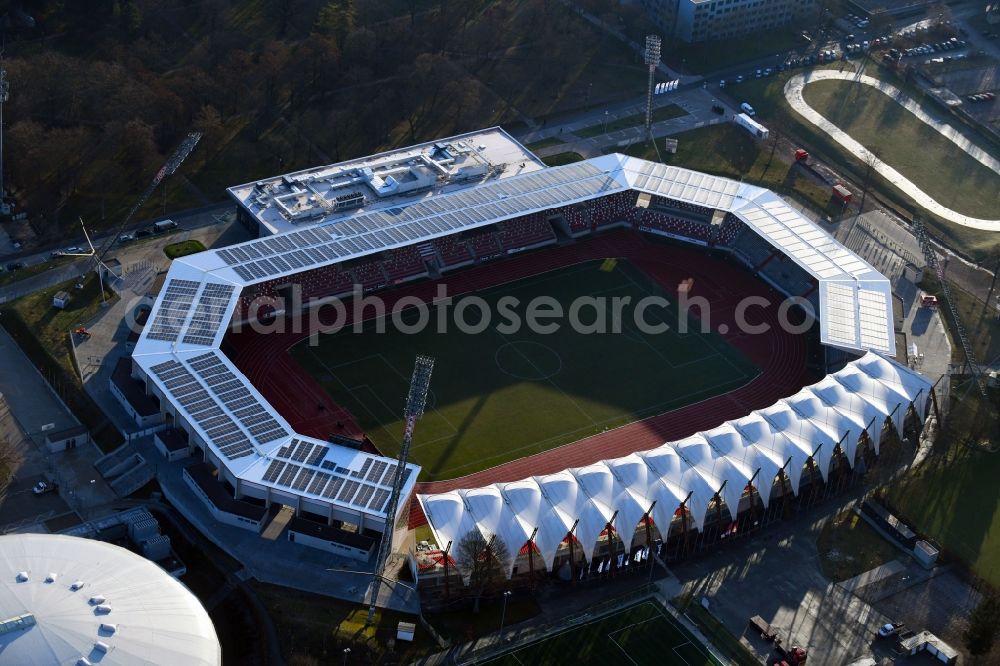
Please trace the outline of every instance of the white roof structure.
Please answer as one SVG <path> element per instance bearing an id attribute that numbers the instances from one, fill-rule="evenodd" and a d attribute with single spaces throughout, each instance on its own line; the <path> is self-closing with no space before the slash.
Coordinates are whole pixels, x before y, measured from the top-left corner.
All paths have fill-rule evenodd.
<path id="1" fill-rule="evenodd" d="M 889 281 L 769 190 L 731 180 L 614 153 L 563 167 L 523 168 L 519 174 L 481 180 L 474 186 L 461 186 L 407 199 L 395 198 L 392 206 L 361 208 L 348 215 L 330 210 L 296 230 L 175 259 L 133 354 L 133 360 L 236 478 L 380 516 L 388 477 L 376 474 L 376 469 L 394 468 L 394 461 L 298 436 L 244 375 L 218 350 L 245 287 L 385 251 L 424 242 L 520 216 L 633 190 L 732 213 L 819 282 L 821 339 L 822 343 L 857 352 L 873 350 L 892 356 L 895 352 Z M 281 459 L 298 441 L 313 445 L 305 460 Z M 499 144 L 525 150 L 499 129 L 492 130 Z M 254 214 L 264 220 L 276 204 L 264 202 Z M 410 492 L 419 467 L 413 466 L 403 494 Z M 371 488 L 352 484 L 363 473 Z M 385 155 L 409 154 L 436 143 Z M 288 187 L 296 186 L 291 175 L 279 178 Z"/>
<path id="2" fill-rule="evenodd" d="M 237 204 L 258 222 L 260 228 L 270 234 L 281 233 L 317 223 L 346 218 L 384 208 L 409 205 L 421 199 L 480 185 L 491 180 L 498 180 L 546 168 L 545 164 L 498 126 L 335 164 L 318 167 L 231 187 L 227 191 Z"/>
<path id="3" fill-rule="evenodd" d="M 150 561 L 127 550 L 105 542 L 60 535 L 38 534 L 0 535 L 0 663 L 22 666 L 61 664 L 84 666 L 90 663 L 105 666 L 147 664 L 184 664 L 194 666 L 216 666 L 221 664 L 221 649 L 213 623 L 199 601 L 187 588 Z"/>
<path id="4" fill-rule="evenodd" d="M 811 457 L 825 480 L 836 445 L 840 442 L 851 465 L 861 430 L 870 428 L 876 448 L 882 424 L 889 417 L 900 428 L 910 403 L 922 419 L 931 383 L 916 372 L 870 351 L 864 357 L 778 404 L 689 437 L 648 450 L 578 468 L 510 483 L 499 483 L 480 488 L 417 496 L 438 544 L 456 543 L 471 530 L 479 530 L 487 540 L 496 533 L 515 554 L 535 534 L 534 542 L 549 569 L 559 546 L 576 522 L 575 534 L 589 560 L 599 535 L 618 512 L 613 525 L 627 541 L 647 511 L 656 525 L 669 526 L 675 511 L 683 502 L 700 530 L 704 524 L 712 500 L 717 492 L 734 511 L 751 479 L 766 506 L 774 479 L 783 468 L 797 494 L 802 470 Z"/>

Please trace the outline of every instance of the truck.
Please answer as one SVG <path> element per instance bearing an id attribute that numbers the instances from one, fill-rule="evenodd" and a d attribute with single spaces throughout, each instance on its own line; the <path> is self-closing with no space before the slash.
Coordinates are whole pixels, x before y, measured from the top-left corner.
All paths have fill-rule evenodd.
<path id="1" fill-rule="evenodd" d="M 177 228 L 177 224 L 175 221 L 168 219 L 153 223 L 153 231 L 156 233 L 160 233 Z"/>
<path id="2" fill-rule="evenodd" d="M 768 129 L 756 121 L 745 113 L 735 115 L 734 120 L 735 123 L 746 130 L 755 137 L 761 140 L 767 140 L 769 133 Z"/>
<path id="3" fill-rule="evenodd" d="M 886 623 L 878 629 L 878 636 L 881 638 L 888 638 L 901 633 L 905 627 L 905 623 Z"/>

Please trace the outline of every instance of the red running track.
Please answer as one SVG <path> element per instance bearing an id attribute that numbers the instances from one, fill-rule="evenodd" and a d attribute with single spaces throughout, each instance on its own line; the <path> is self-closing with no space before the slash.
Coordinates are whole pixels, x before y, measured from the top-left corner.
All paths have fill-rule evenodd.
<path id="1" fill-rule="evenodd" d="M 692 297 L 702 296 L 712 305 L 711 324 L 717 331 L 723 323 L 729 332 L 722 336 L 762 371 L 743 388 L 543 452 L 455 479 L 417 483 L 416 493 L 427 494 L 507 482 L 581 466 L 651 448 L 714 427 L 793 394 L 812 379 L 806 371 L 806 337 L 784 331 L 778 325 L 777 306 L 783 296 L 733 263 L 709 256 L 705 250 L 655 242 L 636 232 L 617 231 L 601 236 L 460 271 L 436 281 L 419 282 L 381 294 L 388 311 L 399 298 L 412 295 L 429 302 L 440 283 L 447 283 L 449 296 L 481 290 L 589 260 L 617 257 L 627 259 L 658 283 L 669 294 L 674 294 L 680 281 L 693 277 Z M 350 414 L 331 400 L 320 384 L 292 359 L 287 350 L 309 335 L 309 325 L 300 321 L 297 330 L 264 335 L 248 332 L 227 335 L 227 353 L 267 399 L 299 433 L 323 439 L 335 432 L 360 438 L 362 432 Z M 750 309 L 748 316 L 752 323 L 769 324 L 769 333 L 753 335 L 739 333 L 735 315 L 737 302 L 749 296 L 764 297 L 771 307 Z M 427 522 L 415 498 L 410 507 L 410 527 L 416 527 Z M 290 321 L 285 328 L 296 328 Z"/>

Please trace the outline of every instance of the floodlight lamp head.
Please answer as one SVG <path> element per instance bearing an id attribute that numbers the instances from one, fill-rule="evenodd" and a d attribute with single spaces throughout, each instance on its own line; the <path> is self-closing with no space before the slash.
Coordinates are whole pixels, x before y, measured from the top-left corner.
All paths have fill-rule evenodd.
<path id="1" fill-rule="evenodd" d="M 658 65 L 660 61 L 661 51 L 661 41 L 659 35 L 648 35 L 646 38 L 644 54 L 645 64 L 650 67 L 654 67 Z"/>

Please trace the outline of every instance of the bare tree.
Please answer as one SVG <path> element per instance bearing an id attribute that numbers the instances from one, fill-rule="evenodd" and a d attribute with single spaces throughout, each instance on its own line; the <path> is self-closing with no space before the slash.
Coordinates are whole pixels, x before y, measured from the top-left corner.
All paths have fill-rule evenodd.
<path id="1" fill-rule="evenodd" d="M 15 471 L 21 460 L 21 456 L 16 446 L 10 442 L 8 438 L 0 436 L 0 499 L 4 498 L 8 487 Z"/>
<path id="2" fill-rule="evenodd" d="M 499 536 L 493 535 L 488 539 L 478 530 L 474 529 L 465 534 L 458 542 L 455 553 L 457 567 L 474 595 L 474 613 L 478 613 L 480 600 L 484 592 L 505 580 L 511 559 L 511 555 L 506 545 Z"/>
<path id="3" fill-rule="evenodd" d="M 876 168 L 881 161 L 881 150 L 879 146 L 874 146 L 865 153 L 864 162 L 865 168 L 863 182 L 863 189 L 861 201 L 859 205 L 859 213 L 863 208 L 867 194 L 871 186 Z"/>

